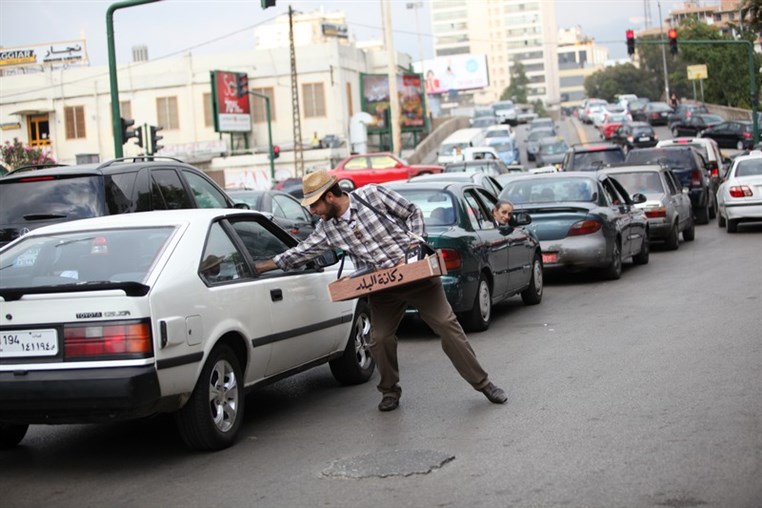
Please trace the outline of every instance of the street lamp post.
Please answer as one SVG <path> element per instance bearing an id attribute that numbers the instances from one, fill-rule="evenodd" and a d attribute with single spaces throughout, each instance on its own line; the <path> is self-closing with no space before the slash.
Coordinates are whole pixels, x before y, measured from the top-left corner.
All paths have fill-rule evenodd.
<path id="1" fill-rule="evenodd" d="M 668 103 L 670 96 L 666 58 L 666 50 L 663 44 L 661 46 L 663 65 L 664 78 L 665 100 Z M 660 24 L 660 41 L 664 40 L 663 20 L 660 1 L 657 2 L 659 12 Z"/>

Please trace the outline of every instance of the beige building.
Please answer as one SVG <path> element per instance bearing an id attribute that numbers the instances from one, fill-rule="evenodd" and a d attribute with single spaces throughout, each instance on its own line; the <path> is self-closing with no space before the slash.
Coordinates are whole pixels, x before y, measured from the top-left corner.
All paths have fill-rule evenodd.
<path id="1" fill-rule="evenodd" d="M 583 34 L 581 28 L 577 26 L 572 28 L 559 30 L 558 37 L 558 50 L 559 88 L 562 107 L 572 107 L 581 104 L 583 99 L 587 97 L 584 87 L 585 78 L 604 67 L 609 58 L 609 52 L 607 48 L 596 44 L 592 38 Z"/>

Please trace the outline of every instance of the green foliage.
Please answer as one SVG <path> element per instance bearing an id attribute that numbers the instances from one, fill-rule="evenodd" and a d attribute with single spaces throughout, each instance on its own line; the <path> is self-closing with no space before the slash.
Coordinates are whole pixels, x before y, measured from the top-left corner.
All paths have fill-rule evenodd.
<path id="1" fill-rule="evenodd" d="M 506 87 L 500 97 L 500 100 L 512 100 L 517 103 L 527 103 L 527 87 L 529 80 L 526 75 L 524 67 L 522 63 L 517 61 L 511 67 L 510 85 Z"/>
<path id="2" fill-rule="evenodd" d="M 605 99 L 610 102 L 615 102 L 615 95 L 625 93 L 632 93 L 640 97 L 648 97 L 654 100 L 658 97 L 660 88 L 657 75 L 647 70 L 637 68 L 633 64 L 627 63 L 604 68 L 587 77 L 584 84 L 587 96 Z"/>
<path id="3" fill-rule="evenodd" d="M 50 156 L 49 152 L 43 150 L 39 148 L 24 146 L 18 138 L 14 138 L 13 143 L 6 141 L 0 149 L 0 156 L 4 162 L 10 169 L 14 169 L 28 165 L 47 164 L 55 164 L 55 160 Z"/>
<path id="4" fill-rule="evenodd" d="M 548 114 L 545 107 L 543 102 L 539 99 L 536 99 L 536 100 L 532 102 L 532 105 L 535 113 L 537 113 L 538 117 L 546 117 L 549 115 Z"/>

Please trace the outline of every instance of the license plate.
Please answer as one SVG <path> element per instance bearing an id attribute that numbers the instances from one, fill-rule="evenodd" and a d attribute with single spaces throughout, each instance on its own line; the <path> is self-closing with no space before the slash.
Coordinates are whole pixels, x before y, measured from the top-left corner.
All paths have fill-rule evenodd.
<path id="1" fill-rule="evenodd" d="M 4 358 L 11 357 L 30 357 L 53 356 L 58 355 L 58 338 L 56 329 L 40 329 L 38 330 L 8 331 L 0 331 L 0 357 Z"/>
<path id="2" fill-rule="evenodd" d="M 544 264 L 555 263 L 557 263 L 558 259 L 558 254 L 556 253 L 542 253 L 542 259 Z"/>
<path id="3" fill-rule="evenodd" d="M 641 137 L 637 139 L 639 140 L 637 141 L 643 142 L 648 141 L 651 139 L 648 137 Z"/>

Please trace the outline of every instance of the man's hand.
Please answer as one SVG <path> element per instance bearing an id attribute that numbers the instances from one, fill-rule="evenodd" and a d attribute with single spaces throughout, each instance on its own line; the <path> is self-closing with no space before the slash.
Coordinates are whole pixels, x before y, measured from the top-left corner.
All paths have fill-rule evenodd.
<path id="1" fill-rule="evenodd" d="M 276 269 L 278 268 L 274 261 L 271 259 L 264 261 L 255 264 L 255 270 L 257 274 L 259 274 Z"/>

